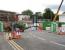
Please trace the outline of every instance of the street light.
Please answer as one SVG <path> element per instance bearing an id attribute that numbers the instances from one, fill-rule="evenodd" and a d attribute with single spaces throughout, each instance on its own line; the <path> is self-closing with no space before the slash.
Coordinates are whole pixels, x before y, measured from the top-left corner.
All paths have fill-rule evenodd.
<path id="1" fill-rule="evenodd" d="M 36 28 L 37 31 L 37 15 L 35 15 L 34 14 L 33 23 Z"/>

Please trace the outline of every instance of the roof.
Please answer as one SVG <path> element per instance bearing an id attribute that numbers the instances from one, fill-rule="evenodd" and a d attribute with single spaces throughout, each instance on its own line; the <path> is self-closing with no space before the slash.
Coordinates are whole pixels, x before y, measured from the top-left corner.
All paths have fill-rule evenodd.
<path id="1" fill-rule="evenodd" d="M 4 10 L 0 10 L 1 13 L 9 13 L 16 14 L 16 12 L 13 12 Z"/>

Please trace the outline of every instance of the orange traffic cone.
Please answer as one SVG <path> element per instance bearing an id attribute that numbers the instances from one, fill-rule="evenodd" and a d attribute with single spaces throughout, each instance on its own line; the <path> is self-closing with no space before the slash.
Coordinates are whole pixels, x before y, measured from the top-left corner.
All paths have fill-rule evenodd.
<path id="1" fill-rule="evenodd" d="M 8 34 L 9 40 L 12 40 L 12 34 L 10 33 Z"/>
<path id="2" fill-rule="evenodd" d="M 21 35 L 20 32 L 17 32 L 17 36 L 16 34 L 17 39 L 21 39 Z"/>
<path id="3" fill-rule="evenodd" d="M 15 36 L 17 35 L 15 31 L 13 32 L 12 33 L 12 38 L 14 39 L 18 38 Z"/>
<path id="4" fill-rule="evenodd" d="M 40 27 L 38 27 L 38 31 L 41 32 L 42 32 L 42 28 Z"/>

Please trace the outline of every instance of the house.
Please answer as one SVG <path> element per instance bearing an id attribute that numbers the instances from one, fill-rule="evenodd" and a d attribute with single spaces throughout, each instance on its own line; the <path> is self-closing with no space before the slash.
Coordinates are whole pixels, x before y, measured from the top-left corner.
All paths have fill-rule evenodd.
<path id="1" fill-rule="evenodd" d="M 0 21 L 15 21 L 16 19 L 15 20 L 16 16 L 16 12 L 7 11 L 3 10 L 0 10 Z"/>
<path id="2" fill-rule="evenodd" d="M 18 17 L 16 16 L 16 12 L 7 11 L 3 10 L 0 10 L 0 21 L 2 21 L 4 25 L 4 28 L 10 27 L 11 28 L 12 28 L 11 24 L 13 23 L 11 22 L 14 22 L 18 20 Z M 5 30 L 6 30 L 7 29 L 5 29 Z"/>
<path id="3" fill-rule="evenodd" d="M 17 15 L 19 19 L 18 18 L 19 22 L 21 20 L 29 20 L 30 18 L 30 16 L 28 15 L 17 14 Z"/>
<path id="4" fill-rule="evenodd" d="M 64 13 L 60 15 L 59 16 L 59 22 L 65 22 L 65 13 Z"/>

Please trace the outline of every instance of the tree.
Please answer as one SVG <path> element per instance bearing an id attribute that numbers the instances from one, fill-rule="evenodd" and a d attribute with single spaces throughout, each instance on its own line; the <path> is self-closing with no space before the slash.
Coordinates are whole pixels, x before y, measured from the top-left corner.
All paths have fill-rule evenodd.
<path id="1" fill-rule="evenodd" d="M 42 19 L 42 13 L 40 12 L 36 12 L 35 15 L 39 18 L 37 19 Z"/>
<path id="2" fill-rule="evenodd" d="M 57 21 L 59 21 L 59 15 L 57 15 L 56 20 Z M 54 20 L 55 15 L 53 18 Z"/>
<path id="3" fill-rule="evenodd" d="M 17 22 L 15 25 L 14 23 L 14 28 L 25 29 L 25 24 L 22 22 L 21 21 Z"/>
<path id="4" fill-rule="evenodd" d="M 50 8 L 46 8 L 44 11 L 43 16 L 44 19 L 48 19 L 52 20 L 54 18 L 54 14 L 52 10 Z"/>
<path id="5" fill-rule="evenodd" d="M 25 15 L 29 15 L 30 17 L 34 14 L 33 13 L 32 11 L 28 9 L 28 10 L 23 11 L 22 14 Z"/>

